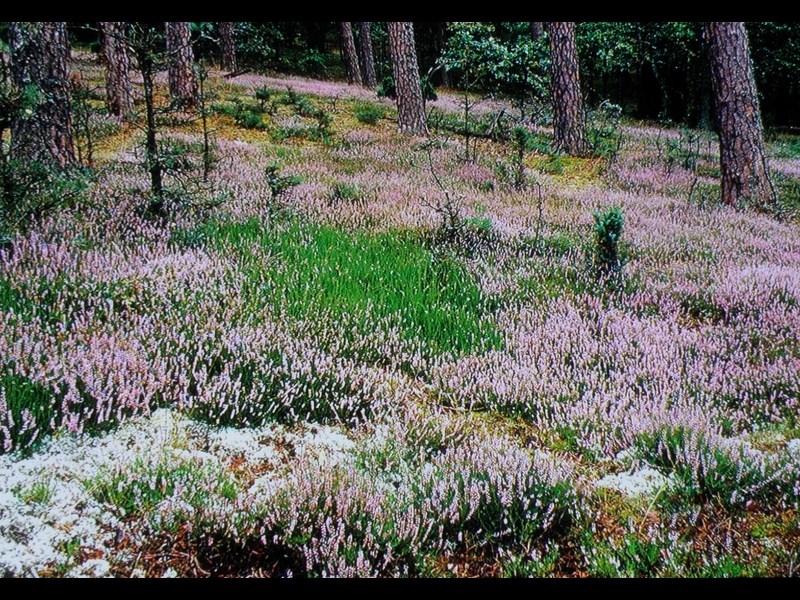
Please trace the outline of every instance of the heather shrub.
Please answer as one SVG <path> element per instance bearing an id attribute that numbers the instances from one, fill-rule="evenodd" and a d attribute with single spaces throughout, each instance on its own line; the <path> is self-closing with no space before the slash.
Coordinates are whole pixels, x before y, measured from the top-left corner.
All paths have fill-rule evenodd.
<path id="1" fill-rule="evenodd" d="M 776 465 L 751 448 L 736 441 L 728 443 L 723 439 L 717 439 L 706 433 L 682 426 L 664 428 L 648 433 L 642 433 L 637 438 L 636 447 L 643 457 L 654 464 L 675 474 L 680 482 L 678 493 L 690 501 L 718 501 L 727 505 L 740 505 L 749 499 L 767 496 L 776 491 L 774 486 Z"/>
<path id="2" fill-rule="evenodd" d="M 294 478 L 278 485 L 271 498 L 268 522 L 275 537 L 304 554 L 308 572 L 324 576 L 362 576 L 419 574 L 430 558 L 468 548 L 501 547 L 514 551 L 537 540 L 554 535 L 574 519 L 580 511 L 577 495 L 568 481 L 568 472 L 556 466 L 552 459 L 533 458 L 524 450 L 501 438 L 477 439 L 452 445 L 427 461 L 399 469 L 362 471 L 350 464 L 331 467 L 304 465 L 294 471 Z"/>

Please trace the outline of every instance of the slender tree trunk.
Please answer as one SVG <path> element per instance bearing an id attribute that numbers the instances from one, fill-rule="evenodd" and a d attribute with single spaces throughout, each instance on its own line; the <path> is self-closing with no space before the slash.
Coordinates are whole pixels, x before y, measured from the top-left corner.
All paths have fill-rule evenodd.
<path id="1" fill-rule="evenodd" d="M 234 22 L 219 22 L 220 43 L 221 49 L 222 67 L 230 72 L 235 72 L 237 68 L 234 29 Z"/>
<path id="2" fill-rule="evenodd" d="M 65 22 L 11 22 L 9 31 L 12 60 L 11 74 L 13 83 L 21 89 L 31 86 L 37 90 L 38 101 L 31 109 L 31 113 L 18 116 L 11 122 L 11 157 L 15 159 L 37 161 L 65 166 L 75 162 L 72 124 L 67 86 L 67 63 L 69 56 L 69 47 Z"/>
<path id="3" fill-rule="evenodd" d="M 342 50 L 346 73 L 349 84 L 362 85 L 363 81 L 359 67 L 355 42 L 350 22 L 340 22 L 340 27 Z"/>
<path id="4" fill-rule="evenodd" d="M 445 32 L 449 22 L 439 22 L 436 33 L 437 39 L 437 51 L 440 57 L 442 55 L 446 47 Z M 446 88 L 450 88 L 450 82 L 448 73 L 446 67 L 443 65 L 440 72 L 441 73 L 440 80 L 441 85 Z"/>
<path id="5" fill-rule="evenodd" d="M 575 156 L 586 156 L 589 151 L 586 134 L 585 119 L 580 82 L 578 57 L 575 42 L 575 24 L 571 22 L 551 22 L 547 24 L 550 39 L 554 137 L 556 149 Z"/>
<path id="6" fill-rule="evenodd" d="M 534 41 L 538 41 L 542 36 L 544 32 L 543 22 L 531 22 L 531 31 L 532 37 Z"/>
<path id="7" fill-rule="evenodd" d="M 359 34 L 359 43 L 358 47 L 359 53 L 359 58 L 361 65 L 364 85 L 374 89 L 377 85 L 377 79 L 376 75 L 373 55 L 372 40 L 369 22 L 358 22 Z"/>
<path id="8" fill-rule="evenodd" d="M 191 43 L 191 36 L 188 22 L 166 22 L 166 48 L 168 56 L 168 79 L 170 95 L 179 107 L 188 108 L 196 106 L 198 94 L 198 86 L 196 76 L 192 67 L 194 59 Z"/>
<path id="9" fill-rule="evenodd" d="M 130 63 L 125 40 L 125 24 L 121 22 L 99 22 L 100 28 L 103 34 L 103 43 L 102 48 L 104 61 L 106 68 L 106 88 L 107 104 L 110 114 L 123 118 L 127 117 L 132 112 L 134 107 L 132 86 L 129 74 Z"/>
<path id="10" fill-rule="evenodd" d="M 143 78 L 143 83 L 146 113 L 146 139 L 145 144 L 146 164 L 151 180 L 151 190 L 154 196 L 156 209 L 160 211 L 163 194 L 163 181 L 161 163 L 158 156 L 157 127 L 155 117 L 154 78 L 155 67 L 150 56 L 143 56 L 140 65 Z"/>
<path id="11" fill-rule="evenodd" d="M 426 120 L 424 101 L 422 93 L 415 46 L 413 22 L 388 22 L 389 48 L 397 94 L 398 116 L 399 130 L 404 133 L 419 135 L 428 135 Z"/>
<path id="12" fill-rule="evenodd" d="M 719 129 L 722 202 L 737 207 L 743 200 L 763 207 L 776 201 L 775 192 L 770 179 L 763 137 L 763 129 L 747 34 L 743 22 L 705 22 L 704 35 L 711 71 L 711 80 L 714 93 Z"/>

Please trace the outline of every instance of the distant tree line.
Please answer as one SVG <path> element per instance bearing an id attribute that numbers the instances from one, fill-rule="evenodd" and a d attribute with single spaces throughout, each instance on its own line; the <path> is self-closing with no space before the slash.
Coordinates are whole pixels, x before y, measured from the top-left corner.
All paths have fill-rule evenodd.
<path id="1" fill-rule="evenodd" d="M 162 162 L 159 157 L 153 105 L 155 72 L 165 68 L 172 105 L 179 110 L 197 110 L 200 104 L 197 59 L 214 59 L 232 75 L 245 70 L 286 70 L 317 76 L 342 76 L 350 85 L 390 88 L 397 102 L 399 131 L 411 135 L 428 136 L 424 89 L 435 81 L 448 86 L 480 89 L 517 98 L 522 109 L 528 97 L 551 107 L 554 149 L 575 156 L 588 156 L 592 151 L 587 141 L 585 104 L 607 97 L 626 104 L 631 114 L 715 125 L 720 141 L 722 199 L 726 204 L 770 205 L 776 200 L 765 155 L 761 104 L 789 125 L 796 119 L 796 103 L 786 102 L 797 94 L 796 71 L 785 67 L 796 64 L 795 46 L 800 26 L 769 23 L 751 24 L 758 47 L 754 48 L 744 22 L 670 23 L 426 23 L 417 28 L 413 22 L 363 23 L 204 23 L 200 22 L 67 24 L 62 22 L 5 23 L 0 33 L 10 56 L 10 98 L 16 93 L 36 98 L 20 111 L 21 101 L 8 102 L 11 135 L 10 156 L 12 160 L 48 163 L 60 169 L 76 163 L 67 73 L 70 38 L 97 48 L 105 65 L 108 112 L 124 120 L 132 113 L 130 69 L 134 65 L 142 77 L 146 118 L 146 161 L 151 178 L 155 213 L 163 210 Z M 774 97 L 760 100 L 758 79 Z"/>

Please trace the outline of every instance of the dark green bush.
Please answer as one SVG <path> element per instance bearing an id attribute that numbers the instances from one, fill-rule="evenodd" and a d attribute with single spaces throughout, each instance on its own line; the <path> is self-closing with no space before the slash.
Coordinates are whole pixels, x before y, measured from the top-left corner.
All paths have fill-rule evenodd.
<path id="1" fill-rule="evenodd" d="M 379 85 L 376 91 L 378 97 L 396 98 L 396 85 L 393 76 L 386 76 Z M 434 101 L 438 99 L 436 92 L 434 87 L 428 78 L 424 77 L 420 79 L 424 101 Z"/>
<path id="2" fill-rule="evenodd" d="M 618 207 L 612 207 L 603 212 L 597 212 L 593 214 L 595 223 L 594 227 L 596 247 L 595 252 L 595 265 L 599 276 L 619 275 L 624 262 L 620 259 L 619 244 L 622 236 L 624 219 L 622 210 Z"/>
<path id="3" fill-rule="evenodd" d="M 361 123 L 370 125 L 374 125 L 384 117 L 384 108 L 368 102 L 364 102 L 356 105 L 354 113 L 357 120 Z"/>

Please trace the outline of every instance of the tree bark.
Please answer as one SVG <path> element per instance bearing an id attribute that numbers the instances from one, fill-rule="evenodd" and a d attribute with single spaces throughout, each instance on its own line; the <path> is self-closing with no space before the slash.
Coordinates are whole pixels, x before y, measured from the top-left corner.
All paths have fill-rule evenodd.
<path id="1" fill-rule="evenodd" d="M 11 73 L 13 83 L 20 89 L 32 86 L 38 91 L 38 100 L 28 113 L 16 116 L 11 123 L 11 145 L 10 152 L 13 159 L 36 161 L 64 166 L 75 163 L 72 124 L 67 86 L 67 64 L 69 56 L 69 47 L 65 22 L 11 22 L 9 29 L 9 34 L 12 60 Z"/>
<path id="2" fill-rule="evenodd" d="M 532 37 L 534 41 L 538 41 L 542 36 L 544 32 L 543 22 L 531 22 L 531 31 Z"/>
<path id="3" fill-rule="evenodd" d="M 197 105 L 198 95 L 198 85 L 195 73 L 192 67 L 194 59 L 191 43 L 191 36 L 188 22 L 166 22 L 166 48 L 168 56 L 168 80 L 170 94 L 176 104 L 183 108 L 190 108 Z"/>
<path id="4" fill-rule="evenodd" d="M 129 74 L 130 63 L 125 40 L 125 24 L 121 22 L 99 22 L 100 28 L 103 34 L 103 42 L 102 46 L 103 58 L 106 68 L 106 88 L 107 106 L 110 114 L 120 117 L 124 119 L 133 111 L 134 107 L 132 86 Z"/>
<path id="5" fill-rule="evenodd" d="M 398 112 L 398 123 L 400 132 L 416 135 L 428 135 L 426 120 L 424 101 L 422 93 L 415 44 L 413 22 L 388 22 L 389 48 L 396 87 Z"/>
<path id="6" fill-rule="evenodd" d="M 236 72 L 237 66 L 234 31 L 234 22 L 220 22 L 218 25 L 219 27 L 222 67 L 230 72 Z"/>
<path id="7" fill-rule="evenodd" d="M 571 22 L 549 22 L 548 30 L 550 40 L 554 138 L 556 149 L 575 156 L 585 156 L 589 152 L 580 82 L 578 57 L 575 42 L 575 24 Z"/>
<path id="8" fill-rule="evenodd" d="M 368 87 L 373 88 L 377 87 L 377 79 L 375 69 L 372 44 L 372 40 L 369 22 L 358 22 L 359 34 L 359 43 L 358 47 L 360 64 L 362 68 L 363 84 Z"/>
<path id="9" fill-rule="evenodd" d="M 743 22 L 705 22 L 704 35 L 710 68 L 719 128 L 722 202 L 728 205 L 737 206 L 743 201 L 761 206 L 770 205 L 776 201 L 776 195 L 770 179 L 764 144 L 762 123 L 747 34 Z"/>
<path id="10" fill-rule="evenodd" d="M 340 27 L 342 50 L 346 74 L 349 84 L 354 85 L 362 85 L 363 81 L 359 67 L 355 42 L 350 22 L 340 22 Z"/>

